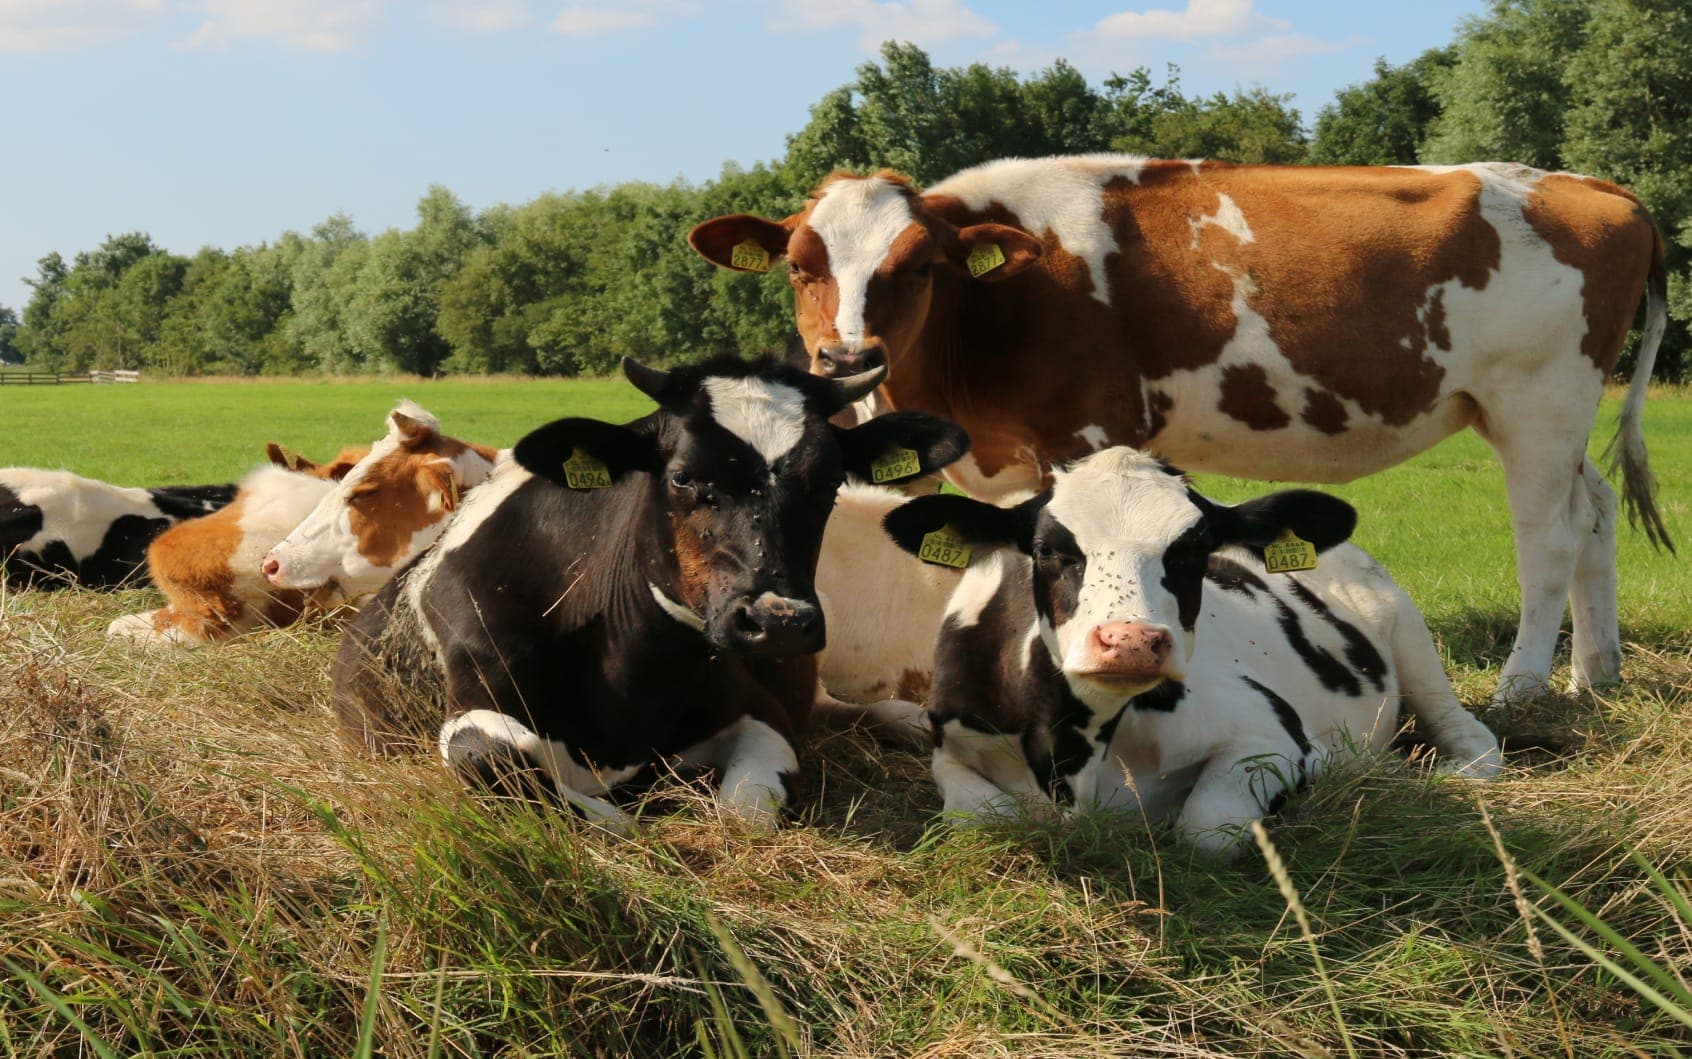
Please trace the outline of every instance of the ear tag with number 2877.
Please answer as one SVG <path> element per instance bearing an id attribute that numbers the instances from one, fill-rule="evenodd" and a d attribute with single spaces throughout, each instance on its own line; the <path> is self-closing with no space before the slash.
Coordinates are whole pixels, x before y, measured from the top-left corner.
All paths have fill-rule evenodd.
<path id="1" fill-rule="evenodd" d="M 770 268 L 770 255 L 762 245 L 750 238 L 732 247 L 730 264 L 737 269 L 758 272 L 767 272 Z"/>
<path id="2" fill-rule="evenodd" d="M 584 490 L 607 488 L 612 484 L 606 463 L 578 448 L 572 450 L 572 454 L 563 464 L 567 484 L 571 489 Z"/>
<path id="3" fill-rule="evenodd" d="M 1314 569 L 1317 565 L 1317 551 L 1310 542 L 1296 536 L 1291 529 L 1285 529 L 1279 537 L 1264 549 L 1265 570 L 1272 573 L 1286 573 Z"/>
<path id="4" fill-rule="evenodd" d="M 1006 259 L 1000 246 L 996 243 L 984 243 L 974 247 L 966 260 L 966 264 L 971 276 L 977 278 L 1003 265 Z"/>
<path id="5" fill-rule="evenodd" d="M 972 546 L 950 526 L 946 525 L 923 536 L 918 557 L 928 563 L 964 570 L 969 564 L 972 554 Z"/>
<path id="6" fill-rule="evenodd" d="M 920 475 L 922 471 L 919 455 L 913 450 L 895 446 L 887 450 L 871 464 L 872 481 L 875 485 Z"/>

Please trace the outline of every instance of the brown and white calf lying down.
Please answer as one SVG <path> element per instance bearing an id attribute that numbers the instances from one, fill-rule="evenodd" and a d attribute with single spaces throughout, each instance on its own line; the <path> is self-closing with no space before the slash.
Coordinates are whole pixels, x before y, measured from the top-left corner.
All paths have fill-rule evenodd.
<path id="1" fill-rule="evenodd" d="M 176 522 L 212 513 L 230 502 L 238 488 L 234 484 L 143 488 L 122 487 L 59 470 L 4 468 L 0 470 L 0 565 L 8 588 L 56 588 L 74 584 L 98 589 L 146 583 L 145 552 L 151 541 Z"/>
<path id="2" fill-rule="evenodd" d="M 1336 753 L 1385 748 L 1397 732 L 1400 706 L 1414 714 L 1453 772 L 1488 779 L 1501 767 L 1498 741 L 1456 701 L 1420 612 L 1373 559 L 1346 541 L 1356 521 L 1350 505 L 1324 494 L 1295 489 L 1229 507 L 1209 501 L 1154 459 L 1125 448 L 1110 448 L 1056 472 L 1052 489 L 1011 509 L 954 496 L 918 497 L 887 516 L 888 533 L 910 552 L 944 528 L 976 552 L 943 621 L 928 708 L 936 742 L 932 766 L 948 811 L 976 816 L 1019 812 L 1071 799 L 1077 808 L 1133 810 L 1152 820 L 1173 816 L 1182 835 L 1206 851 L 1231 852 L 1249 823 L 1274 810 L 1289 789 L 1313 775 Z M 1313 570 L 1270 573 L 1264 552 L 1288 531 L 1308 544 Z"/>
<path id="3" fill-rule="evenodd" d="M 828 381 L 779 365 L 725 358 L 663 374 L 625 361 L 630 380 L 659 404 L 652 414 L 624 425 L 566 418 L 533 431 L 466 502 L 441 539 L 386 586 L 349 627 L 334 667 L 334 705 L 351 739 L 376 748 L 430 742 L 449 768 L 470 782 L 500 790 L 540 790 L 615 828 L 627 817 L 602 796 L 653 765 L 714 767 L 723 809 L 756 825 L 773 825 L 787 800 L 796 759 L 790 740 L 809 712 L 815 688 L 814 654 L 825 640 L 824 618 L 813 585 L 825 523 L 846 472 L 862 475 L 892 447 L 911 451 L 923 474 L 949 463 L 968 447 L 961 429 L 931 416 L 902 412 L 847 430 L 827 419 L 877 385 L 882 374 Z"/>

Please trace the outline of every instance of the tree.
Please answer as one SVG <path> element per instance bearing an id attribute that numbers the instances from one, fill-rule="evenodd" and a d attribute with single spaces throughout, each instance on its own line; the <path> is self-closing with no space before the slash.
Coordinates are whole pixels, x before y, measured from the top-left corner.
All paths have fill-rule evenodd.
<path id="1" fill-rule="evenodd" d="M 20 323 L 17 313 L 8 307 L 0 304 L 0 363 L 20 363 L 23 359 L 22 350 L 16 345 L 16 338 Z"/>
<path id="2" fill-rule="evenodd" d="M 1343 165 L 1416 164 L 1420 159 L 1420 147 L 1440 109 L 1433 87 L 1434 78 L 1450 68 L 1456 60 L 1454 47 L 1431 49 L 1409 63 L 1395 67 L 1377 58 L 1373 80 L 1340 90 L 1334 102 L 1321 109 L 1310 148 L 1309 160 L 1316 164 Z"/>
<path id="3" fill-rule="evenodd" d="M 345 214 L 336 214 L 313 228 L 311 236 L 294 257 L 292 271 L 291 314 L 283 325 L 286 336 L 306 362 L 325 372 L 349 372 L 363 369 L 366 352 L 354 345 L 345 323 L 354 286 L 368 251 L 368 240 Z"/>

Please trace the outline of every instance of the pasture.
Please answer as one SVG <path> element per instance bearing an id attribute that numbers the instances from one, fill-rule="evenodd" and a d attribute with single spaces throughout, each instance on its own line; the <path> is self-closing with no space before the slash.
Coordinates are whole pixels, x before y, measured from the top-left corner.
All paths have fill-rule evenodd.
<path id="1" fill-rule="evenodd" d="M 792 1055 L 979 1056 L 1670 1055 L 1692 1049 L 1692 1009 L 1683 975 L 1692 960 L 1692 568 L 1622 530 L 1620 567 L 1627 684 L 1601 694 L 1546 698 L 1481 715 L 1513 749 L 1504 778 L 1486 788 L 1441 780 L 1394 756 L 1339 770 L 1291 800 L 1268 832 L 1277 854 L 1217 866 L 1132 820 L 956 832 L 939 824 L 926 757 L 851 733 L 818 736 L 802 758 L 801 821 L 776 835 L 747 834 L 682 785 L 655 789 L 633 839 L 609 837 L 555 814 L 478 801 L 456 789 L 429 758 L 376 761 L 343 750 L 326 711 L 332 630 L 284 629 L 204 651 L 148 652 L 101 638 L 110 617 L 157 604 L 152 591 L 0 594 L 0 1050 L 23 1055 Z M 438 415 L 447 434 L 502 446 L 557 415 L 635 416 L 645 400 L 621 381 L 406 381 L 27 388 L 0 393 L 0 465 L 57 466 L 128 485 L 232 480 L 274 439 L 315 459 L 376 437 L 395 398 L 408 395 Z M 1514 631 L 1516 596 L 1502 477 L 1485 445 L 1467 433 L 1391 472 L 1334 490 L 1360 509 L 1358 542 L 1381 558 L 1426 612 L 1462 700 L 1484 704 Z M 1670 531 L 1692 548 L 1692 395 L 1662 390 L 1646 407 L 1646 430 Z M 1267 490 L 1264 484 L 1201 479 L 1204 491 L 1230 501 Z M 1611 433 L 1613 399 L 1595 431 L 1595 453 Z"/>

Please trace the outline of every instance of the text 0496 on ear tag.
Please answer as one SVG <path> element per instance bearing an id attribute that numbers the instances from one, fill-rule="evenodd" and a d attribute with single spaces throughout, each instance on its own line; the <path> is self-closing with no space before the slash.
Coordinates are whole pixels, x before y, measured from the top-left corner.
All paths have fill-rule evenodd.
<path id="1" fill-rule="evenodd" d="M 573 449 L 571 455 L 563 464 L 567 484 L 571 489 L 584 490 L 607 488 L 612 484 L 607 466 L 599 459 L 579 449 Z"/>
<path id="2" fill-rule="evenodd" d="M 737 269 L 759 272 L 767 272 L 770 268 L 770 256 L 763 246 L 749 239 L 733 246 L 731 254 L 731 266 Z"/>
<path id="3" fill-rule="evenodd" d="M 979 244 L 972 250 L 966 261 L 967 267 L 972 277 L 978 277 L 1003 265 L 1006 259 L 1000 246 L 995 243 Z"/>
<path id="4" fill-rule="evenodd" d="M 918 557 L 928 563 L 959 569 L 967 568 L 971 559 L 973 547 L 948 524 L 923 536 Z"/>
<path id="5" fill-rule="evenodd" d="M 920 475 L 922 471 L 919 455 L 913 450 L 893 446 L 871 463 L 872 481 L 875 485 Z"/>
<path id="6" fill-rule="evenodd" d="M 1311 543 L 1295 535 L 1291 530 L 1287 529 L 1264 550 L 1265 569 L 1272 573 L 1286 573 L 1314 569 L 1317 565 L 1317 551 Z"/>

